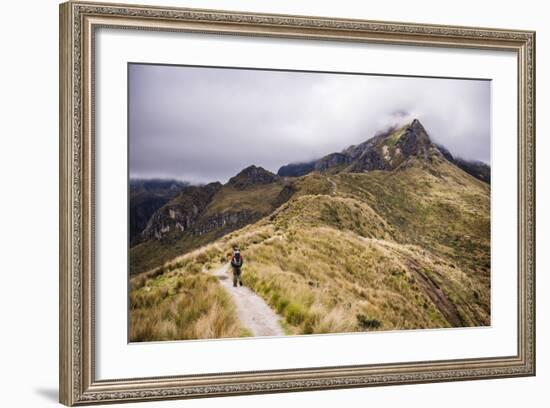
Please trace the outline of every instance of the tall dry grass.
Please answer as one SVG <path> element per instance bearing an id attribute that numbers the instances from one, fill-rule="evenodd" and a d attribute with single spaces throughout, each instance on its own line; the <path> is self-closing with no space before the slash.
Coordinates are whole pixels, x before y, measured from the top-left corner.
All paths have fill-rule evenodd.
<path id="1" fill-rule="evenodd" d="M 217 279 L 198 270 L 195 263 L 191 263 L 185 267 L 168 272 L 156 273 L 135 278 L 132 284 L 132 289 L 130 293 L 130 342 L 150 341 L 221 338 L 247 336 L 247 331 L 241 325 L 237 317 L 235 308 L 229 297 L 219 285 Z"/>
<path id="2" fill-rule="evenodd" d="M 281 239 L 250 247 L 247 253 L 248 264 L 243 270 L 243 279 L 285 319 L 289 332 L 298 334 L 347 332 L 373 330 L 409 329 L 451 327 L 450 323 L 427 293 L 411 269 L 411 265 L 416 265 L 433 280 L 456 306 L 457 312 L 466 326 L 489 324 L 488 297 L 482 298 L 483 288 L 461 271 L 452 267 L 449 263 L 425 253 L 422 249 L 371 238 L 358 238 L 354 233 L 323 227 L 315 227 L 310 229 L 292 230 L 282 235 Z"/>

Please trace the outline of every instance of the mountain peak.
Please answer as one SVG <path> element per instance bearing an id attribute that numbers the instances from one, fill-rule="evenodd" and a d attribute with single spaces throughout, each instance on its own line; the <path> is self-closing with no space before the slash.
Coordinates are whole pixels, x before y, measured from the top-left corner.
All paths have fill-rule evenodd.
<path id="1" fill-rule="evenodd" d="M 429 151 L 432 146 L 431 140 L 427 132 L 418 119 L 414 119 L 406 128 L 400 138 L 396 145 L 400 145 L 402 155 L 409 156 L 415 155 L 427 158 Z"/>
<path id="2" fill-rule="evenodd" d="M 268 184 L 276 181 L 280 178 L 278 176 L 263 168 L 259 166 L 251 165 L 240 171 L 237 175 L 233 177 L 229 180 L 228 184 L 238 189 L 243 190 L 250 186 L 260 184 Z"/>
<path id="3" fill-rule="evenodd" d="M 423 134 L 429 141 L 430 139 L 430 138 L 427 132 L 424 127 L 419 120 L 415 118 L 411 123 L 410 126 L 410 128 L 414 131 L 419 134 Z"/>
<path id="4" fill-rule="evenodd" d="M 340 152 L 332 153 L 312 162 L 293 164 L 288 164 L 280 168 L 278 172 L 279 176 L 302 176 L 314 171 L 334 173 L 343 172 L 361 173 L 376 170 L 392 171 L 413 158 L 431 164 L 436 156 L 455 165 L 479 179 L 486 182 L 490 182 L 490 170 L 488 166 L 484 167 L 469 162 L 456 160 L 447 149 L 433 143 L 428 133 L 417 117 L 410 122 L 400 126 L 390 127 L 358 145 L 352 145 Z"/>
<path id="5" fill-rule="evenodd" d="M 414 119 L 413 121 L 400 127 L 392 127 L 378 134 L 364 142 L 356 146 L 351 146 L 343 151 L 342 153 L 348 156 L 349 165 L 345 170 L 351 172 L 365 172 L 375 170 L 392 170 L 396 168 L 411 157 L 416 157 L 427 160 L 435 150 L 427 132 L 418 119 Z"/>

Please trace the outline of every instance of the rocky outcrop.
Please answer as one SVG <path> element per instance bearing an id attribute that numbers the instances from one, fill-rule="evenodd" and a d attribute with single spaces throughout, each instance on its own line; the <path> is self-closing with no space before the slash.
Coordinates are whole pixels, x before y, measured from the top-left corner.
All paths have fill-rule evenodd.
<path id="1" fill-rule="evenodd" d="M 156 195 L 157 194 L 151 194 L 141 193 L 130 198 L 129 217 L 129 221 L 130 241 L 131 245 L 134 245 L 140 241 L 140 235 L 147 225 L 154 213 L 168 202 L 169 198 Z"/>
<path id="2" fill-rule="evenodd" d="M 228 185 L 235 187 L 236 189 L 243 190 L 247 189 L 249 187 L 260 184 L 269 184 L 275 182 L 280 178 L 278 176 L 268 171 L 263 168 L 253 165 L 246 168 L 236 175 L 229 180 Z"/>
<path id="3" fill-rule="evenodd" d="M 183 182 L 176 180 L 168 180 L 152 179 L 148 180 L 140 179 L 130 179 L 129 184 L 129 222 L 130 244 L 133 246 L 141 240 L 141 233 L 146 227 L 148 222 L 155 212 L 176 196 L 188 186 L 188 183 Z"/>
<path id="4" fill-rule="evenodd" d="M 316 162 L 314 166 L 314 170 L 322 172 L 330 169 L 336 167 L 349 164 L 351 161 L 351 157 L 344 153 L 333 153 L 324 157 Z"/>
<path id="5" fill-rule="evenodd" d="M 426 131 L 420 122 L 416 119 L 406 128 L 395 144 L 396 148 L 400 149 L 402 155 L 406 157 L 415 156 L 421 157 L 427 159 L 430 152 L 430 149 L 433 145 Z"/>
<path id="6" fill-rule="evenodd" d="M 288 164 L 283 166 L 278 170 L 277 175 L 281 177 L 299 177 L 307 174 L 315 170 L 316 160 L 311 162 Z"/>
<path id="7" fill-rule="evenodd" d="M 241 228 L 260 219 L 264 214 L 248 210 L 243 210 L 236 212 L 230 212 L 232 211 L 217 214 L 201 219 L 200 223 L 199 223 L 193 227 L 191 233 L 194 235 L 202 235 L 213 231 L 217 231 L 217 236 L 221 236 L 228 232 Z"/>
<path id="8" fill-rule="evenodd" d="M 184 232 L 193 229 L 199 218 L 202 212 L 210 202 L 217 191 L 222 187 L 221 183 L 217 182 L 208 184 L 204 186 L 191 186 L 186 188 L 175 198 L 154 213 L 141 235 L 142 239 L 146 240 L 151 239 L 161 240 L 166 236 L 175 232 Z"/>
<path id="9" fill-rule="evenodd" d="M 383 153 L 375 149 L 368 149 L 355 160 L 352 163 L 346 170 L 350 172 L 363 172 L 375 170 L 391 170 L 391 165 L 388 161 L 383 158 Z"/>

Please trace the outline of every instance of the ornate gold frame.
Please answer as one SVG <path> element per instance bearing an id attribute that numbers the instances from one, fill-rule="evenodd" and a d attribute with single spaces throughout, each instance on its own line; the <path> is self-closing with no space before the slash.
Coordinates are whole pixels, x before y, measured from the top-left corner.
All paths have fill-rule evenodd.
<path id="1" fill-rule="evenodd" d="M 60 4 L 60 401 L 67 405 L 293 391 L 504 377 L 535 375 L 535 32 L 524 31 L 294 16 L 241 13 L 236 12 L 77 2 Z M 518 349 L 516 355 L 490 358 L 284 370 L 241 373 L 148 378 L 118 379 L 97 381 L 94 374 L 94 268 L 93 235 L 94 190 L 93 63 L 94 29 L 106 26 L 120 28 L 296 38 L 422 45 L 448 47 L 505 50 L 517 53 L 518 69 L 518 261 Z"/>

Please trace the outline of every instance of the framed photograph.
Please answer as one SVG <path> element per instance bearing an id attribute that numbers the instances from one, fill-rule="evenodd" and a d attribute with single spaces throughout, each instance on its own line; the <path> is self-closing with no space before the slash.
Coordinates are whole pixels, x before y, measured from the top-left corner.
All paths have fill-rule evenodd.
<path id="1" fill-rule="evenodd" d="M 535 32 L 525 31 L 125 5 L 70 2 L 60 5 L 60 401 L 66 405 L 185 398 L 535 375 Z"/>

